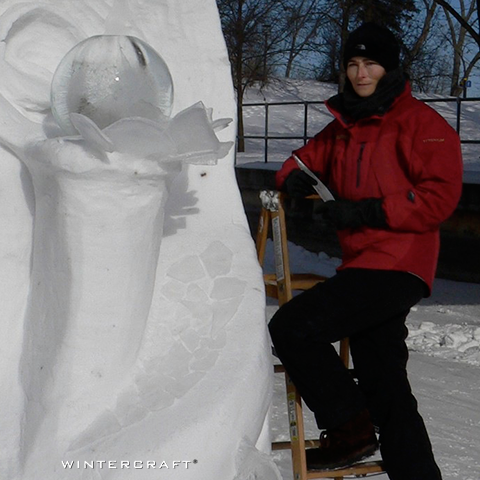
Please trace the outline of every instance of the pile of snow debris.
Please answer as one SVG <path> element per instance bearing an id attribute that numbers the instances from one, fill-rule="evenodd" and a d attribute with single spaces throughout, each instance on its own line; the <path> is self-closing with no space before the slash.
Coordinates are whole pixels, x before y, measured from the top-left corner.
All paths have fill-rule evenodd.
<path id="1" fill-rule="evenodd" d="M 461 325 L 455 324 L 439 325 L 432 322 L 423 322 L 418 325 L 408 324 L 409 334 L 407 339 L 407 343 L 409 350 L 420 352 L 428 355 L 435 356 L 458 361 L 475 365 L 480 365 L 480 327 L 475 325 Z"/>

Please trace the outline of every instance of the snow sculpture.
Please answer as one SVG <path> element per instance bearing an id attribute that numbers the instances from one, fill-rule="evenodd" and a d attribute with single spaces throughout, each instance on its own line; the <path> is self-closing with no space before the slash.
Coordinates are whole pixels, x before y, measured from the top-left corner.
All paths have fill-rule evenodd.
<path id="1" fill-rule="evenodd" d="M 215 120 L 197 96 L 186 103 L 185 80 L 176 81 L 174 99 L 172 76 L 159 54 L 137 35 L 155 40 L 166 11 L 172 35 L 172 18 L 181 23 L 187 12 L 207 12 L 203 25 L 215 11 L 215 5 L 191 0 L 187 9 L 171 0 L 110 0 L 78 8 L 82 1 L 66 0 L 58 11 L 54 1 L 24 2 L 9 0 L 0 9 L 0 28 L 6 50 L 44 43 L 37 34 L 67 38 L 64 57 L 52 78 L 52 118 L 45 109 L 45 91 L 38 92 L 39 100 L 15 90 L 0 84 L 0 144 L 27 167 L 32 180 L 35 200 L 30 292 L 16 319 L 23 327 L 15 331 L 15 346 L 0 351 L 12 369 L 1 374 L 12 387 L 12 401 L 2 403 L 12 415 L 2 423 L 0 476 L 14 480 L 108 478 L 134 478 L 157 479 L 159 469 L 175 469 L 176 478 L 250 478 L 256 470 L 277 480 L 279 472 L 254 446 L 265 449 L 268 444 L 266 416 L 269 401 L 270 369 L 262 305 L 261 277 L 243 216 L 220 222 L 229 200 L 214 206 L 208 194 L 222 182 L 231 193 L 230 177 L 215 163 L 232 149 L 232 133 L 224 143 L 215 134 L 229 125 L 226 119 Z M 242 472 L 242 459 L 248 450 L 248 472 Z M 238 377 L 226 378 L 239 360 Z M 217 438 L 217 445 L 205 445 L 201 438 Z M 147 14 L 158 22 L 146 30 Z M 183 472 L 174 462 L 182 458 Z M 240 402 L 245 413 L 237 415 Z M 33 187 L 24 181 L 25 192 Z M 122 20 L 122 10 L 129 20 Z"/>
<path id="2" fill-rule="evenodd" d="M 126 373 L 134 366 L 140 349 L 151 304 L 156 267 L 162 235 L 164 210 L 169 177 L 180 171 L 182 159 L 208 156 L 212 162 L 220 151 L 223 157 L 231 143 L 209 142 L 215 134 L 200 136 L 211 127 L 206 112 L 200 104 L 182 112 L 170 122 L 165 114 L 170 110 L 172 85 L 166 66 L 162 65 L 168 83 L 163 93 L 155 84 L 145 96 L 123 99 L 132 90 L 138 93 L 135 72 L 149 65 L 142 53 L 143 63 L 119 65 L 127 46 L 139 56 L 140 45 L 148 51 L 144 43 L 130 37 L 97 36 L 86 40 L 73 49 L 61 63 L 53 82 L 52 94 L 55 116 L 65 131 L 77 129 L 82 135 L 43 139 L 38 125 L 23 119 L 6 104 L 2 107 L 16 119 L 15 137 L 30 138 L 24 146 L 10 136 L 2 139 L 26 164 L 32 176 L 36 200 L 32 286 L 27 314 L 25 343 L 29 346 L 22 358 L 22 381 L 27 397 L 36 399 L 26 405 L 25 452 L 28 456 L 31 439 L 40 434 L 36 429 L 50 429 L 55 422 L 58 437 L 76 445 L 69 434 L 87 429 L 112 403 L 111 392 L 118 394 Z M 164 110 L 152 115 L 154 107 L 147 99 L 159 98 Z M 88 104 L 86 111 L 92 118 L 71 111 Z M 141 144 L 137 144 L 136 132 L 148 129 Z M 118 76 L 122 78 L 121 90 L 117 93 L 112 87 Z M 65 395 L 67 385 L 69 402 L 58 404 L 57 399 Z M 68 70 L 65 62 L 81 65 Z M 156 119 L 144 120 L 143 114 L 151 115 Z M 116 346 L 113 350 L 104 347 L 110 342 Z M 138 117 L 127 117 L 132 110 Z M 79 409 L 78 405 L 88 405 L 88 409 Z M 199 135 L 191 138 L 192 129 Z M 108 47 L 108 55 L 100 55 Z M 101 125 L 109 127 L 102 132 Z"/>

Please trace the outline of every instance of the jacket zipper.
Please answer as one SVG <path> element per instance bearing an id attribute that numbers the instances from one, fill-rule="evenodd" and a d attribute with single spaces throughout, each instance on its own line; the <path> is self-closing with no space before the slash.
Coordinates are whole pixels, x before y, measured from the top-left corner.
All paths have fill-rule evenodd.
<path id="1" fill-rule="evenodd" d="M 363 153 L 365 148 L 365 143 L 360 144 L 360 151 L 357 160 L 357 170 L 356 183 L 356 187 L 358 188 L 360 187 L 361 177 L 361 165 L 363 157 Z"/>

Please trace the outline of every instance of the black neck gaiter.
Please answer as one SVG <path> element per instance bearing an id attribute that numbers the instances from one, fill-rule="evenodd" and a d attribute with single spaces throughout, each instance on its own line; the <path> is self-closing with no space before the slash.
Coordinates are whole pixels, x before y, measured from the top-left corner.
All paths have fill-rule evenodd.
<path id="1" fill-rule="evenodd" d="M 375 115 L 383 115 L 391 105 L 397 96 L 401 94 L 404 90 L 407 78 L 402 69 L 398 68 L 389 72 L 381 78 L 374 93 L 367 97 L 361 97 L 356 94 L 349 80 L 346 81 L 344 92 L 337 95 L 328 100 L 328 104 L 343 115 L 350 118 L 355 121 Z"/>

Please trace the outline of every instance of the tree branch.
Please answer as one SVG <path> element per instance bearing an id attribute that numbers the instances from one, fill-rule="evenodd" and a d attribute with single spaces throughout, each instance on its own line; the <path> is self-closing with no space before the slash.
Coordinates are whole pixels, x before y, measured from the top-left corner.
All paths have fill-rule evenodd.
<path id="1" fill-rule="evenodd" d="M 460 13 L 455 10 L 446 0 L 435 0 L 436 3 L 444 8 L 464 27 L 480 47 L 480 34 L 462 17 Z M 480 7 L 477 0 L 477 11 Z"/>

